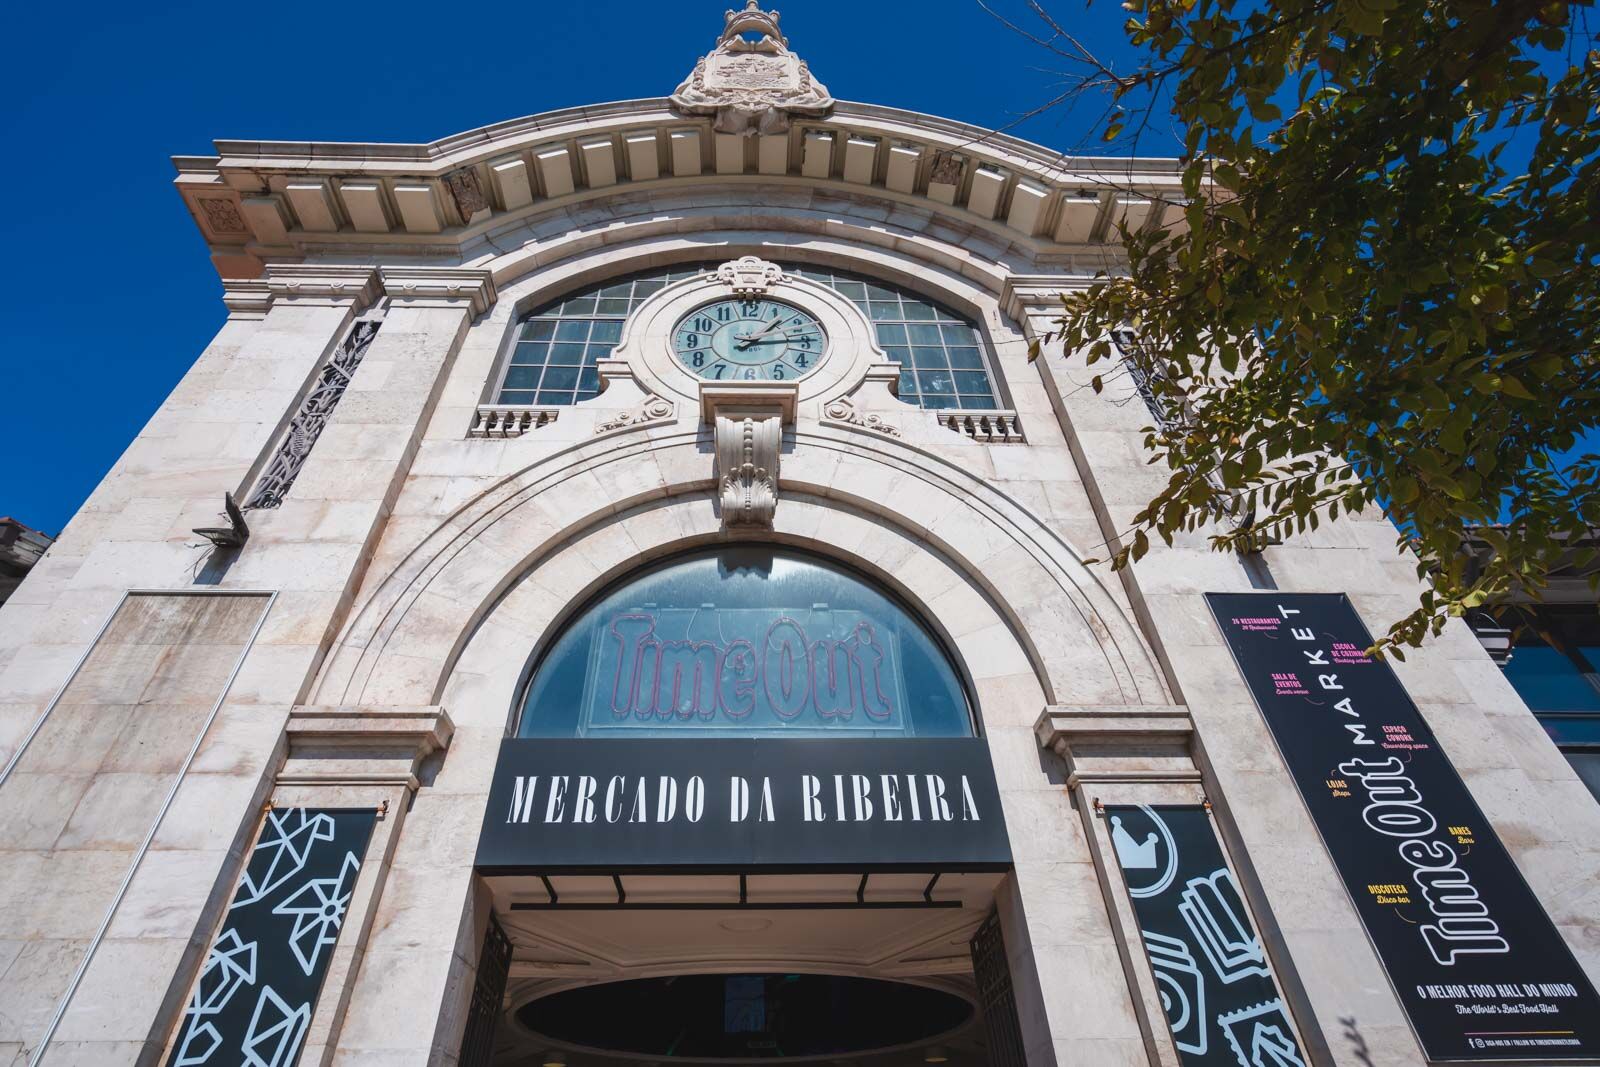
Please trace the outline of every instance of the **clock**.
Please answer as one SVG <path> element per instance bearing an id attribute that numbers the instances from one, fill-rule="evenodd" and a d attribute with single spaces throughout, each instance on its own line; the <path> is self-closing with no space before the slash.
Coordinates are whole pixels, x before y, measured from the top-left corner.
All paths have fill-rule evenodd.
<path id="1" fill-rule="evenodd" d="M 684 317 L 673 330 L 672 345 L 675 358 L 693 375 L 708 380 L 794 380 L 812 372 L 826 357 L 827 343 L 822 327 L 814 316 L 787 303 L 763 299 L 727 299 L 698 308 Z"/>

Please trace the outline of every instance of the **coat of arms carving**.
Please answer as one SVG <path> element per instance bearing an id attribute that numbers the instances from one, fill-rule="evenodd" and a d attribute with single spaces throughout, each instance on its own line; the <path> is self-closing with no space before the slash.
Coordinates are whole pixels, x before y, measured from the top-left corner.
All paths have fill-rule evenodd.
<path id="1" fill-rule="evenodd" d="M 762 11 L 757 0 L 748 0 L 743 11 L 726 11 L 724 30 L 715 48 L 697 62 L 695 69 L 676 90 L 670 100 L 682 113 L 715 115 L 714 127 L 718 132 L 748 135 L 787 132 L 792 116 L 822 117 L 835 103 L 825 87 L 812 77 L 807 64 L 788 49 L 788 42 L 779 29 L 779 11 Z"/>

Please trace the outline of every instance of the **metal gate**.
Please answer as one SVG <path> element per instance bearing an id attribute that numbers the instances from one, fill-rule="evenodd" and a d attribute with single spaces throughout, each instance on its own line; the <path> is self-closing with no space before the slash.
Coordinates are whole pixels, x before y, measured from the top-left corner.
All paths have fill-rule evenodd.
<path id="1" fill-rule="evenodd" d="M 488 1067 L 493 1056 L 496 1027 L 506 986 L 511 958 L 511 943 L 495 917 L 491 914 L 479 958 L 476 976 L 458 1063 L 462 1067 Z"/>
<path id="2" fill-rule="evenodd" d="M 1016 1007 L 1013 985 L 997 911 L 992 911 L 979 927 L 970 942 L 978 1002 L 984 1016 L 988 1047 L 988 1062 L 993 1067 L 1025 1067 L 1026 1063 Z"/>

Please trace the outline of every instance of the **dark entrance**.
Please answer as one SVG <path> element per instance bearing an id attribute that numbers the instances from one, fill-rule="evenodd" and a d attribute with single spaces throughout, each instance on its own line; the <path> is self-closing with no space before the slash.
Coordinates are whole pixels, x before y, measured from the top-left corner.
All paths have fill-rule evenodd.
<path id="1" fill-rule="evenodd" d="M 787 973 L 714 973 L 646 978 L 581 987 L 534 1000 L 518 1011 L 518 1022 L 553 1043 L 652 1059 L 737 1060 L 857 1055 L 900 1046 L 925 1043 L 965 1026 L 973 1014 L 971 1004 L 956 995 L 913 984 L 847 976 Z"/>

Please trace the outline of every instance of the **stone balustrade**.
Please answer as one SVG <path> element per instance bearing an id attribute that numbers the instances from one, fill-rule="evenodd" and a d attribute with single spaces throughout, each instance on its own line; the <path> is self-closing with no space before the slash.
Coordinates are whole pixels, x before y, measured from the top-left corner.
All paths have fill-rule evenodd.
<path id="1" fill-rule="evenodd" d="M 1017 412 L 1008 410 L 961 410 L 945 409 L 936 412 L 939 424 L 981 443 L 1021 443 L 1025 441 Z"/>
<path id="2" fill-rule="evenodd" d="M 532 430 L 555 422 L 560 413 L 558 408 L 523 405 L 488 404 L 478 406 L 468 436 L 474 438 L 505 438 L 518 437 Z"/>

